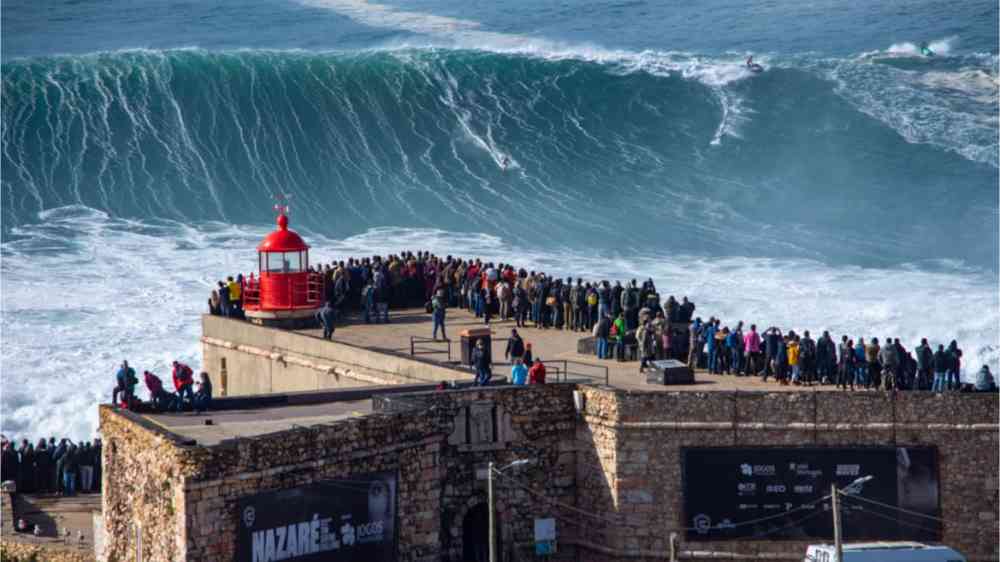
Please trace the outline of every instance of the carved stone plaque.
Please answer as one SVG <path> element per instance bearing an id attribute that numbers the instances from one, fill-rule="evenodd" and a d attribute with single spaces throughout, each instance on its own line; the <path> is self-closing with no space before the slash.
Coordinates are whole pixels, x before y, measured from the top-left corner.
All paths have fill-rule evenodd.
<path id="1" fill-rule="evenodd" d="M 494 428 L 494 409 L 491 403 L 485 404 L 474 404 L 469 406 L 469 444 L 480 444 L 491 443 L 495 441 Z"/>

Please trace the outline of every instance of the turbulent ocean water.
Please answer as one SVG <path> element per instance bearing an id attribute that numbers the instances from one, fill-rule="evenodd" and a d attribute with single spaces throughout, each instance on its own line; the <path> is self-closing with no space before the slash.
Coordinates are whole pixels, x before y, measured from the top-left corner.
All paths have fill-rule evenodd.
<path id="1" fill-rule="evenodd" d="M 760 1 L 735 5 L 718 0 L 675 8 L 647 2 L 514 2 L 478 6 L 454 1 L 275 0 L 161 5 L 153 2 L 5 2 L 2 7 L 2 356 L 2 429 L 6 435 L 89 437 L 96 429 L 95 403 L 107 400 L 120 359 L 167 377 L 171 359 L 200 364 L 199 316 L 214 280 L 255 266 L 255 245 L 273 226 L 273 197 L 291 194 L 292 224 L 313 245 L 313 261 L 416 249 L 509 261 L 556 274 L 601 278 L 653 277 L 664 294 L 689 295 L 701 315 L 866 337 L 899 336 L 911 350 L 923 336 L 938 344 L 957 339 L 965 352 L 965 377 L 1000 358 L 998 284 L 998 10 L 995 2 L 891 2 L 877 3 Z M 767 71 L 753 75 L 742 64 L 750 53 Z M 919 54 L 925 41 L 936 56 Z"/>

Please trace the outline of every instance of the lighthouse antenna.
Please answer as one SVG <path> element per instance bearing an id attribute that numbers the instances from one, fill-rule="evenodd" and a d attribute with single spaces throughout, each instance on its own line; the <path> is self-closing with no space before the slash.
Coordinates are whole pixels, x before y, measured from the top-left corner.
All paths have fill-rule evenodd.
<path id="1" fill-rule="evenodd" d="M 292 199 L 292 194 L 279 193 L 273 197 L 277 202 L 273 207 L 275 211 L 283 215 L 287 215 L 290 207 L 288 203 Z"/>

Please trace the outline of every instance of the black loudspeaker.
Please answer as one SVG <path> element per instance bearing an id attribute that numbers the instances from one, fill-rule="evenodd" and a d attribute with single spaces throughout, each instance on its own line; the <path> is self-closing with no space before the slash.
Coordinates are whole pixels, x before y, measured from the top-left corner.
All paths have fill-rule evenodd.
<path id="1" fill-rule="evenodd" d="M 693 371 L 684 363 L 679 360 L 669 360 L 652 361 L 653 369 L 646 371 L 646 380 L 647 384 L 669 385 L 682 384 L 693 384 L 695 380 Z"/>

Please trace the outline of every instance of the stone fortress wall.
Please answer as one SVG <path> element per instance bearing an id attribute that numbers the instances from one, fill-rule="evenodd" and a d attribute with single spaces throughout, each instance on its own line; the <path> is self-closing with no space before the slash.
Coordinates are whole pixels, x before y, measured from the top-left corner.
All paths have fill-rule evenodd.
<path id="1" fill-rule="evenodd" d="M 997 561 L 998 395 L 907 393 L 632 392 L 567 384 L 539 386 L 415 393 L 391 400 L 391 410 L 311 428 L 299 428 L 250 439 L 229 440 L 211 448 L 192 445 L 130 413 L 101 408 L 107 478 L 104 509 L 109 560 L 137 560 L 137 548 L 145 561 L 231 559 L 234 553 L 238 498 L 372 471 L 398 470 L 399 561 L 462 559 L 462 523 L 469 510 L 486 501 L 484 468 L 491 459 L 499 464 L 529 457 L 537 462 L 497 480 L 502 560 L 532 558 L 534 517 L 556 517 L 559 534 L 557 560 L 648 560 L 668 558 L 671 532 L 684 526 L 681 462 L 682 447 L 803 446 L 934 446 L 938 452 L 942 519 L 965 523 L 960 527 L 943 524 L 943 542 L 962 551 L 972 561 Z M 687 543 L 679 532 L 678 559 L 694 559 L 697 551 L 730 552 L 745 560 L 801 559 L 807 542 L 751 540 Z M 578 413 L 573 392 L 583 403 Z"/>
<path id="2" fill-rule="evenodd" d="M 998 458 L 997 395 L 912 393 L 758 392 L 662 392 L 632 393 L 583 388 L 587 406 L 577 427 L 578 459 L 578 507 L 590 512 L 623 514 L 634 529 L 595 525 L 586 534 L 595 545 L 587 560 L 616 560 L 657 557 L 669 548 L 669 531 L 685 526 L 682 487 L 682 453 L 684 447 L 811 447 L 932 446 L 938 450 L 941 519 L 965 523 L 960 527 L 943 523 L 943 543 L 962 551 L 970 560 L 997 560 Z M 817 541 L 760 541 L 689 542 L 683 549 L 738 553 L 763 559 L 789 552 L 804 554 L 806 545 Z"/>

